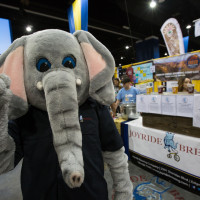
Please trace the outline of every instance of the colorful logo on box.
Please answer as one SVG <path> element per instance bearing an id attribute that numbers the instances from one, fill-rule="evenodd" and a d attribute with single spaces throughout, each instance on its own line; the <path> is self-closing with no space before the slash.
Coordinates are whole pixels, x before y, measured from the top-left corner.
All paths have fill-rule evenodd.
<path id="1" fill-rule="evenodd" d="M 190 56 L 187 60 L 187 64 L 188 68 L 193 69 L 197 67 L 198 67 L 199 63 L 200 63 L 200 59 L 199 59 L 198 55 L 194 55 Z"/>

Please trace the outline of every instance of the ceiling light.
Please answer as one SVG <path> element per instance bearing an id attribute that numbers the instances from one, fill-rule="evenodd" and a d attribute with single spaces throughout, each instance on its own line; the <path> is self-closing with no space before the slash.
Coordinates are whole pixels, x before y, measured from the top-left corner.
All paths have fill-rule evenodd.
<path id="1" fill-rule="evenodd" d="M 127 49 L 129 49 L 129 46 L 124 47 Z"/>
<path id="2" fill-rule="evenodd" d="M 163 55 L 167 56 L 167 53 L 166 53 Z"/>
<path id="3" fill-rule="evenodd" d="M 191 25 L 187 25 L 186 28 L 186 29 L 190 29 L 191 27 Z"/>
<path id="4" fill-rule="evenodd" d="M 26 28 L 27 33 L 28 32 L 31 32 L 32 30 L 32 26 L 28 25 Z"/>
<path id="5" fill-rule="evenodd" d="M 123 27 L 122 25 L 123 28 L 129 30 L 130 28 L 129 27 L 124 25 Z"/>
<path id="6" fill-rule="evenodd" d="M 123 57 L 120 58 L 123 59 Z"/>
<path id="7" fill-rule="evenodd" d="M 150 7 L 153 8 L 155 8 L 157 4 L 154 0 L 152 0 L 150 3 Z"/>

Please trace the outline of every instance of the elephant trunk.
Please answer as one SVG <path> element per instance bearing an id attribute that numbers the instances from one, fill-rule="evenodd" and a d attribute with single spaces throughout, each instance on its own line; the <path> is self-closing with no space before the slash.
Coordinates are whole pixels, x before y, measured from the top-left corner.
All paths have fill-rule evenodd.
<path id="1" fill-rule="evenodd" d="M 57 154 L 59 163 L 62 173 L 65 182 L 70 188 L 79 187 L 82 183 L 84 179 L 83 158 L 82 153 L 82 136 L 80 128 L 78 110 L 78 105 L 76 87 L 76 83 L 74 74 L 71 69 L 66 69 L 64 70 L 53 70 L 47 73 L 43 78 L 42 83 L 45 95 L 46 101 L 46 105 L 53 134 L 53 139 L 55 150 Z"/>

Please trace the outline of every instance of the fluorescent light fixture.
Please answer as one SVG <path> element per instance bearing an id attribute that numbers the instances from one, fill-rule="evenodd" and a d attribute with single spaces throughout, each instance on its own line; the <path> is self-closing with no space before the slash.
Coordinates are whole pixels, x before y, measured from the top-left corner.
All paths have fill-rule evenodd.
<path id="1" fill-rule="evenodd" d="M 150 3 L 150 7 L 153 8 L 155 8 L 157 4 L 154 0 L 152 0 Z"/>
<path id="2" fill-rule="evenodd" d="M 26 28 L 27 33 L 28 32 L 31 32 L 32 30 L 32 26 L 28 25 Z"/>
<path id="3" fill-rule="evenodd" d="M 186 29 L 190 29 L 191 27 L 191 25 L 187 25 L 186 28 Z"/>
<path id="4" fill-rule="evenodd" d="M 129 49 L 129 46 L 126 46 L 125 49 Z"/>

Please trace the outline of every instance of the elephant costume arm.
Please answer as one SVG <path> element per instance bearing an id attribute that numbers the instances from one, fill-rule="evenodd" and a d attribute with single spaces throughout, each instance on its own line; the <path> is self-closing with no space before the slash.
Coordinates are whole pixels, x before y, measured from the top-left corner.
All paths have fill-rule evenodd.
<path id="1" fill-rule="evenodd" d="M 116 200 L 132 200 L 133 192 L 133 186 L 130 180 L 129 172 L 128 167 L 128 160 L 127 156 L 124 152 L 124 147 L 122 147 L 122 148 L 116 151 L 112 152 L 103 152 L 104 161 L 108 164 L 111 174 L 113 181 L 113 185 L 115 193 L 114 198 Z"/>
<path id="2" fill-rule="evenodd" d="M 8 120 L 9 104 L 12 94 L 9 88 L 10 84 L 10 82 L 8 78 L 4 75 L 0 75 L 0 117 L 1 115 L 0 122 L 0 174 L 4 173 L 14 168 L 14 160 L 15 144 L 13 140 L 8 134 Z"/>
<path id="3" fill-rule="evenodd" d="M 103 154 L 104 161 L 108 164 L 111 174 L 113 181 L 113 185 L 115 192 L 114 199 L 117 200 L 132 200 L 133 188 L 133 186 L 130 180 L 129 172 L 128 167 L 128 158 L 124 151 L 123 143 L 112 118 L 107 108 L 107 107 L 99 105 L 98 107 L 97 105 L 97 113 L 99 120 L 100 133 L 100 137 Z"/>

